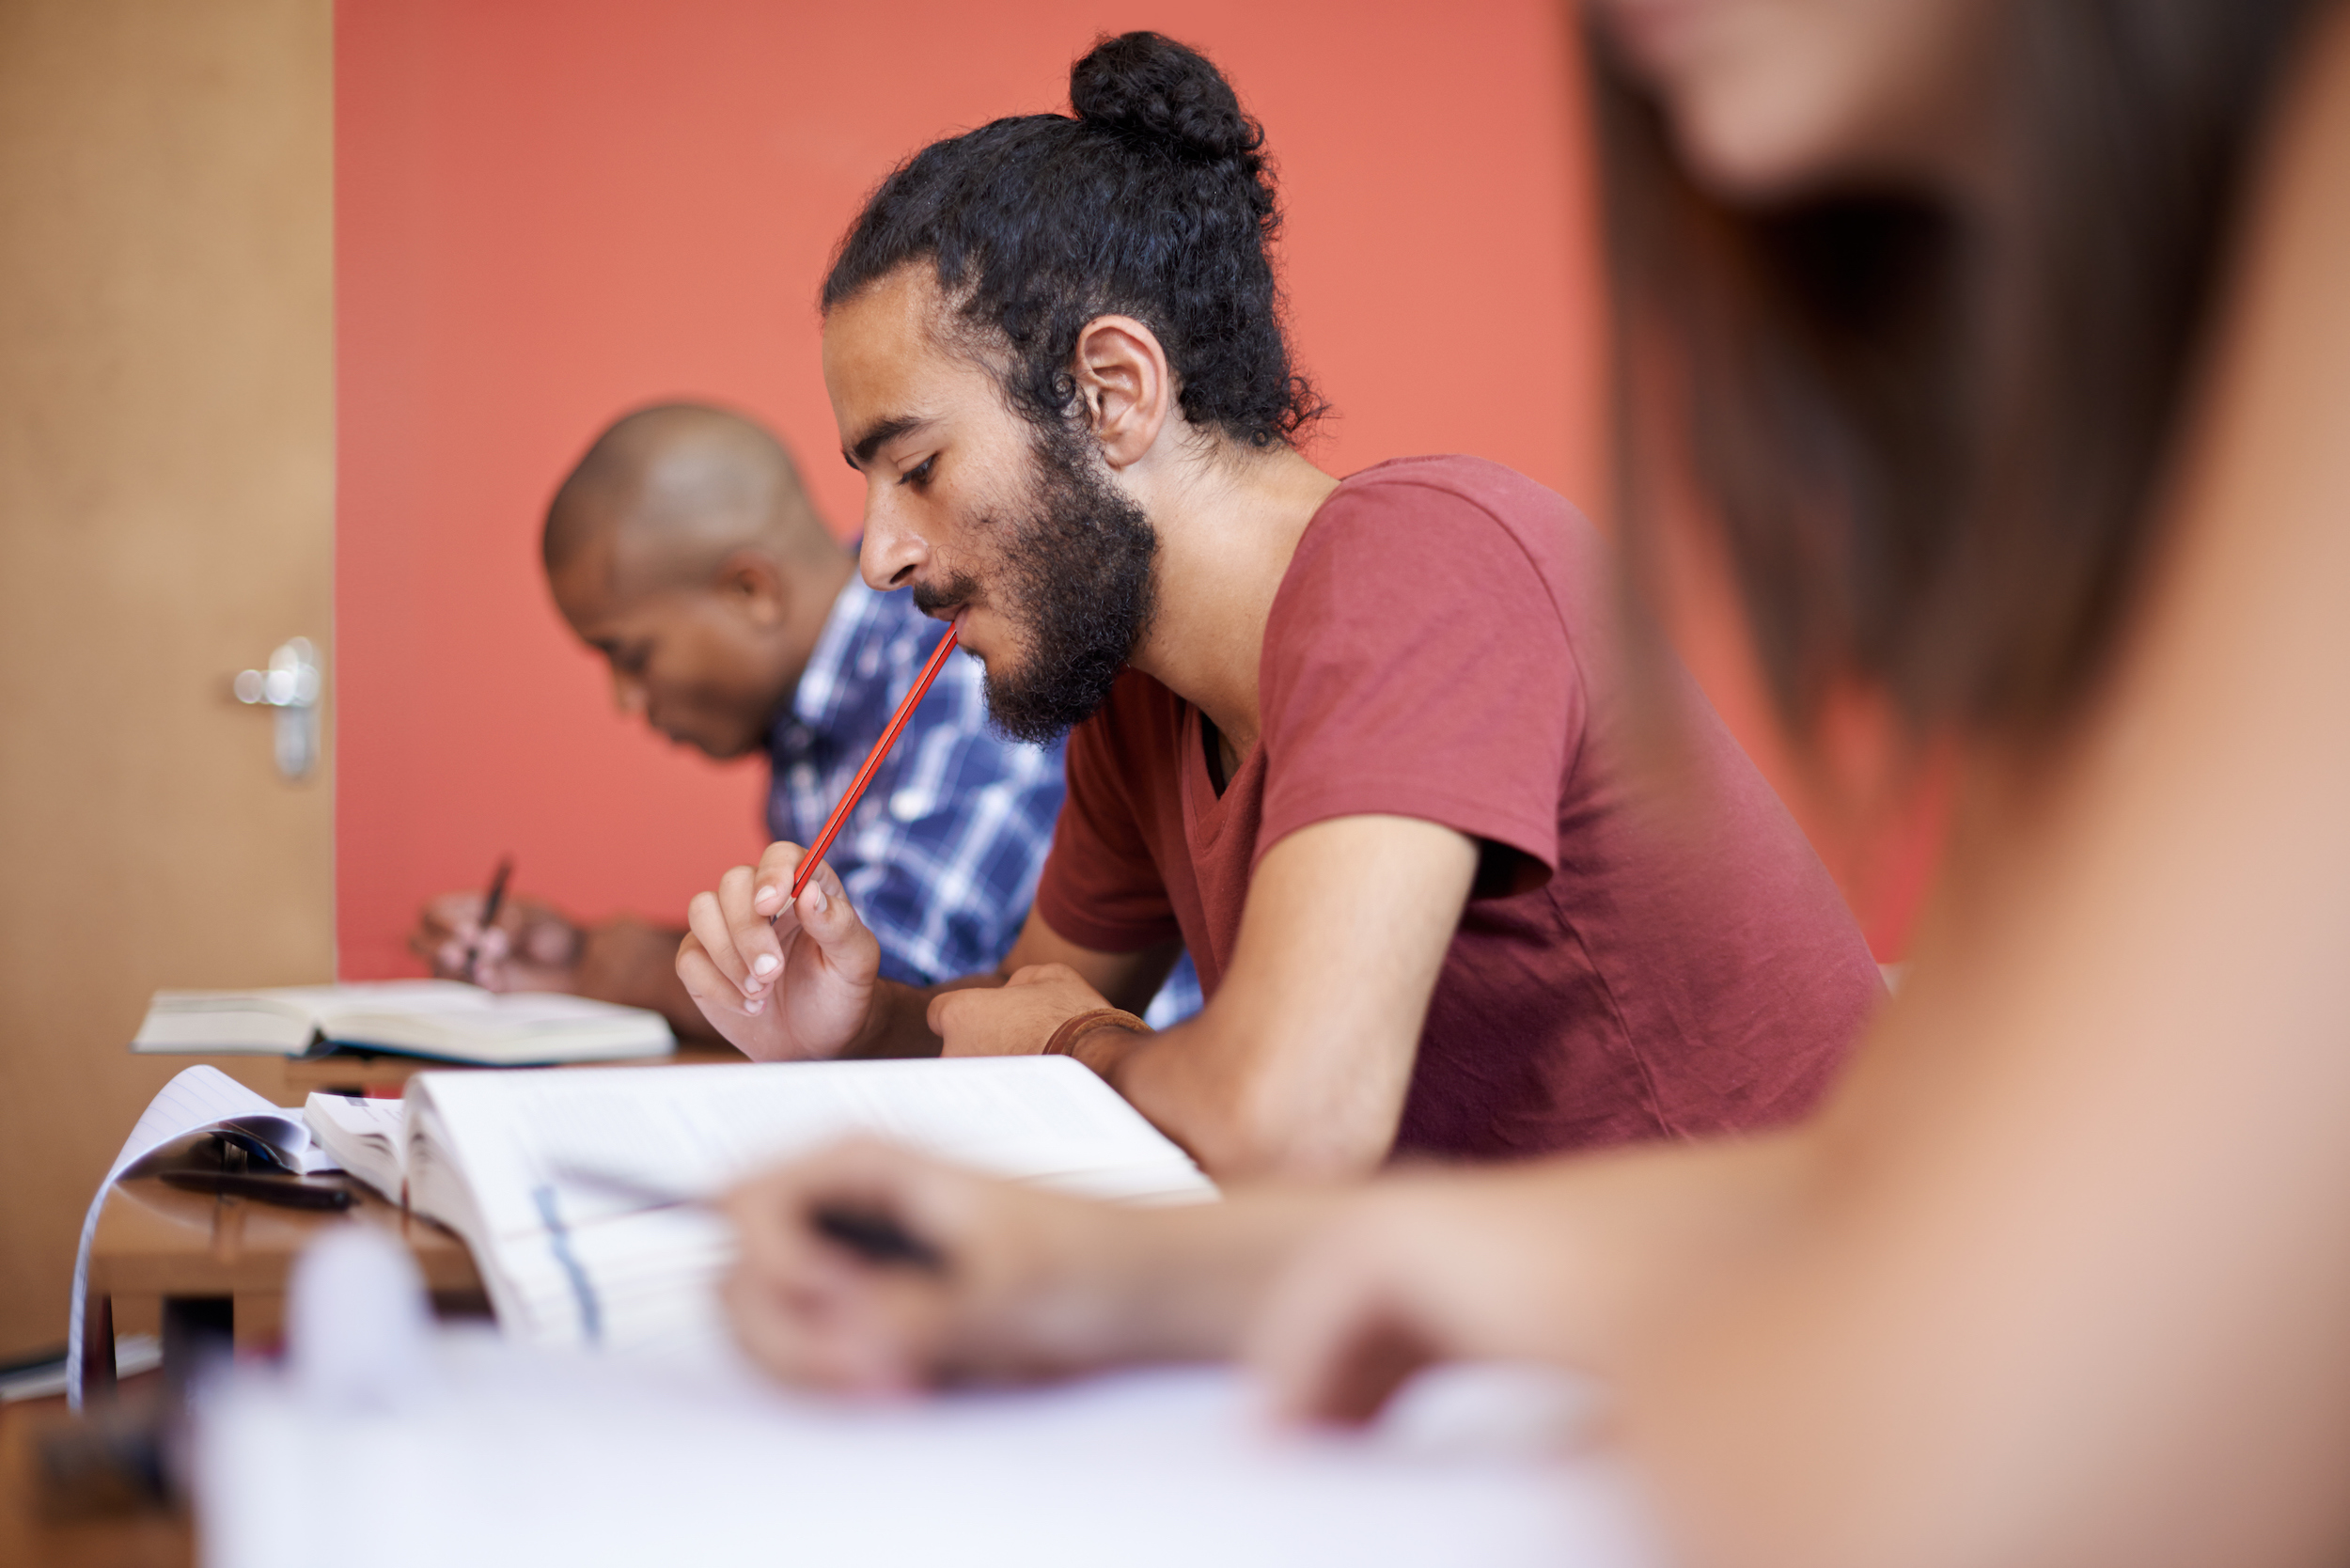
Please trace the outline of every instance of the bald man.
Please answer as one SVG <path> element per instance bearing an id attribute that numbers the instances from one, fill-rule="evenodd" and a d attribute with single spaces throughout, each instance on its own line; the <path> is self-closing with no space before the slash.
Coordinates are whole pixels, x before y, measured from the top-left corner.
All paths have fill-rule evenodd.
<path id="1" fill-rule="evenodd" d="M 756 423 L 717 408 L 671 404 L 628 414 L 602 434 L 557 491 L 545 519 L 542 556 L 556 604 L 575 634 L 608 661 L 619 710 L 719 760 L 766 749 L 773 767 L 767 827 L 776 840 L 811 841 L 946 629 L 900 594 L 874 593 L 857 576 L 854 557 L 827 533 L 780 442 Z M 1063 797 L 1060 749 L 1010 742 L 988 729 L 980 666 L 958 657 L 948 663 L 826 857 L 881 941 L 883 974 L 916 986 L 994 967 L 1019 934 Z M 674 971 L 682 930 L 626 917 L 587 927 L 528 898 L 509 902 L 494 932 L 479 932 L 480 894 L 460 892 L 429 903 L 410 941 L 440 974 L 460 975 L 478 936 L 478 979 L 494 989 L 558 990 L 659 1010 L 682 1035 L 712 1035 Z M 1196 1005 L 1196 983 L 1162 1003 L 1178 1014 Z"/>

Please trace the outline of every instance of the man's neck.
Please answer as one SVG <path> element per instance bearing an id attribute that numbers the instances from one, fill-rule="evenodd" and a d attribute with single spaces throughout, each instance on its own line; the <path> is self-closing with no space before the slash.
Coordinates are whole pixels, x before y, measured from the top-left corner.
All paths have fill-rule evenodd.
<path id="1" fill-rule="evenodd" d="M 1340 482 L 1291 449 L 1196 469 L 1180 488 L 1153 508 L 1152 524 L 1160 538 L 1156 619 L 1131 663 L 1202 711 L 1224 739 L 1234 760 L 1246 755 L 1260 736 L 1259 666 L 1270 608 L 1300 539 L 1320 506 Z"/>

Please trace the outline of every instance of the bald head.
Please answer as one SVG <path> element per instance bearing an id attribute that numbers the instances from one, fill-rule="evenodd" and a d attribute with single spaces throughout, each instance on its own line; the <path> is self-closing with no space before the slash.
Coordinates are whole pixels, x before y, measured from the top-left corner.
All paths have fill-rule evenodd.
<path id="1" fill-rule="evenodd" d="M 547 514 L 542 540 L 544 564 L 552 579 L 600 542 L 608 541 L 612 588 L 633 592 L 705 584 L 736 554 L 756 549 L 782 565 L 829 563 L 841 555 L 804 492 L 790 455 L 769 431 L 739 415 L 700 405 L 676 404 L 640 410 L 624 416 L 601 434 L 557 491 Z"/>
<path id="2" fill-rule="evenodd" d="M 673 404 L 632 413 L 602 434 L 559 489 L 547 513 L 542 546 L 551 592 L 571 629 L 609 663 L 617 704 L 674 739 L 723 759 L 760 746 L 781 707 L 789 702 L 840 592 L 855 572 L 854 558 L 823 528 L 783 447 L 768 431 L 737 415 L 704 407 Z"/>

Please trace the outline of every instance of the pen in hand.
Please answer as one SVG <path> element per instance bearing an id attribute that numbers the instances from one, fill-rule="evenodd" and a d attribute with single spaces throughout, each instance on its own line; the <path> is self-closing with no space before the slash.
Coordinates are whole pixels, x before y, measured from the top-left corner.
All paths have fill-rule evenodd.
<path id="1" fill-rule="evenodd" d="M 482 940 L 494 926 L 499 915 L 513 867 L 513 857 L 509 854 L 498 861 L 487 890 L 476 934 L 468 947 L 462 978 L 469 982 L 478 983 L 477 973 Z"/>
<path id="2" fill-rule="evenodd" d="M 944 1275 L 948 1262 L 939 1249 L 882 1212 L 842 1203 L 815 1204 L 807 1216 L 810 1227 L 821 1234 L 873 1264 L 902 1264 L 932 1275 Z M 713 1200 L 671 1190 L 629 1175 L 569 1164 L 557 1170 L 558 1179 L 629 1200 L 637 1212 L 681 1207 L 712 1207 Z"/>

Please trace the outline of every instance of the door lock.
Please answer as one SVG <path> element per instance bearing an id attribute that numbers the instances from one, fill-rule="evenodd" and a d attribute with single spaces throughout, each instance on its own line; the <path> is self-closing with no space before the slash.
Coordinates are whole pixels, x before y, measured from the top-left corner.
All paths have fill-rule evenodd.
<path id="1" fill-rule="evenodd" d="M 274 750 L 277 768 L 288 780 L 300 780 L 311 771 L 320 752 L 320 700 L 324 687 L 313 643 L 297 635 L 274 650 L 266 669 L 241 670 L 233 680 L 234 694 L 242 703 L 274 710 Z"/>

